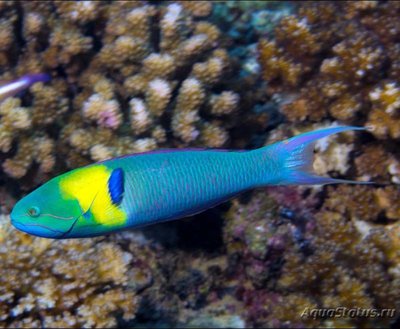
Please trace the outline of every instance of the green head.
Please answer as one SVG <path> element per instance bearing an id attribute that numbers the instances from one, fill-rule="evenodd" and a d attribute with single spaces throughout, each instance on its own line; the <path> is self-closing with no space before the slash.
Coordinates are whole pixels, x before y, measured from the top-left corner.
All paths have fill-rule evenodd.
<path id="1" fill-rule="evenodd" d="M 60 189 L 59 180 L 54 178 L 29 194 L 18 202 L 13 209 L 10 216 L 12 224 L 18 229 L 24 232 L 41 237 L 52 238 L 61 238 L 67 236 L 82 215 L 82 210 L 76 199 L 65 197 Z"/>
<path id="2" fill-rule="evenodd" d="M 113 171 L 102 165 L 95 165 L 74 170 L 52 179 L 26 196 L 17 203 L 11 213 L 11 222 L 17 229 L 30 234 L 42 237 L 59 239 L 94 236 L 111 232 L 124 226 L 126 222 L 126 215 L 115 201 L 115 193 L 110 194 L 110 187 L 120 186 L 114 181 L 122 178 L 118 171 Z"/>

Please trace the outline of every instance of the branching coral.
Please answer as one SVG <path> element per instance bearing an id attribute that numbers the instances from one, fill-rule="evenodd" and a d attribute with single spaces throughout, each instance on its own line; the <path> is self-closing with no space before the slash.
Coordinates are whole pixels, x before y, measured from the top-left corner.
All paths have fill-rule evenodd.
<path id="1" fill-rule="evenodd" d="M 11 228 L 8 217 L 0 215 L 0 256 L 2 264 L 1 286 L 0 321 L 7 327 L 21 327 L 32 326 L 53 327 L 108 327 L 116 325 L 116 315 L 121 314 L 125 320 L 131 319 L 135 316 L 138 300 L 134 290 L 128 288 L 129 278 L 129 265 L 132 261 L 132 256 L 113 243 L 96 240 L 66 240 L 56 244 L 51 240 L 30 237 Z"/>
<path id="2" fill-rule="evenodd" d="M 393 15 L 399 14 L 399 6 L 394 2 L 361 2 L 358 6 L 351 2 L 329 3 L 310 2 L 302 4 L 296 14 L 284 18 L 276 27 L 274 40 L 261 39 L 258 44 L 258 57 L 262 70 L 263 77 L 267 82 L 266 93 L 274 97 L 280 96 L 287 99 L 279 108 L 289 122 L 294 124 L 325 121 L 368 126 L 372 135 L 378 139 L 386 141 L 384 149 L 375 142 L 367 139 L 363 148 L 364 154 L 356 153 L 357 173 L 364 179 L 375 179 L 397 181 L 397 166 L 399 155 L 395 147 L 396 140 L 400 136 L 398 108 L 400 96 L 398 82 L 398 41 L 395 36 L 399 28 L 398 24 L 393 23 Z M 339 11 L 344 13 L 344 18 L 335 14 Z M 352 150 L 348 149 L 347 154 Z"/>
<path id="3" fill-rule="evenodd" d="M 276 41 L 261 40 L 259 44 L 259 60 L 262 67 L 264 77 L 269 83 L 269 92 L 294 92 L 293 87 L 301 86 L 297 97 L 282 109 L 284 113 L 290 121 L 297 122 L 307 119 L 318 121 L 325 118 L 333 118 L 347 122 L 355 122 L 357 111 L 368 112 L 375 118 L 379 115 L 373 115 L 382 106 L 395 109 L 396 105 L 396 86 L 394 80 L 383 83 L 378 81 L 391 71 L 391 65 L 397 64 L 397 59 L 391 59 L 387 54 L 392 52 L 394 39 L 387 37 L 383 30 L 391 35 L 398 26 L 390 26 L 392 14 L 399 10 L 394 3 L 375 4 L 372 11 L 370 6 L 352 6 L 351 2 L 335 3 L 318 3 L 313 2 L 303 4 L 296 15 L 288 16 L 279 23 L 275 31 Z M 345 12 L 352 18 L 344 19 L 336 15 L 337 11 Z M 369 94 L 369 99 L 364 95 Z"/>
<path id="4" fill-rule="evenodd" d="M 126 1 L 104 2 L 2 2 L 0 6 L 0 47 L 1 79 L 7 81 L 30 72 L 48 72 L 52 77 L 51 83 L 36 83 L 28 91 L 0 103 L 0 182 L 28 189 L 62 171 L 120 155 L 163 147 L 207 146 L 244 148 L 253 145 L 273 142 L 307 131 L 336 124 L 371 125 L 372 131 L 337 135 L 317 143 L 314 165 L 317 174 L 396 184 L 400 181 L 400 158 L 397 146 L 399 134 L 399 97 L 400 57 L 398 16 L 400 8 L 396 2 L 305 2 L 298 5 L 299 10 L 281 20 L 272 38 L 266 38 L 277 18 L 290 10 L 278 12 L 266 8 L 265 2 L 166 2 Z M 318 319 L 300 315 L 304 310 L 319 307 L 399 308 L 399 189 L 395 186 L 343 186 L 324 188 L 271 188 L 234 201 L 226 216 L 223 231 L 224 245 L 211 255 L 174 249 L 170 252 L 143 247 L 143 241 L 132 233 L 87 241 L 63 241 L 57 244 L 11 231 L 7 218 L 0 217 L 0 257 L 2 261 L 0 319 L 7 326 L 96 327 L 115 326 L 117 320 L 147 317 L 161 324 L 203 326 L 287 326 L 387 326 L 392 318 Z M 13 202 L 10 190 L 0 189 L 1 208 L 9 211 Z M 288 122 L 273 130 L 282 118 L 273 112 L 275 99 Z M 217 17 L 228 12 L 222 23 Z"/>
<path id="5" fill-rule="evenodd" d="M 394 185 L 381 187 L 370 185 L 341 185 L 318 189 L 293 188 L 294 192 L 269 189 L 269 197 L 257 194 L 244 205 L 235 202 L 229 213 L 224 235 L 229 254 L 235 259 L 240 258 L 235 273 L 242 287 L 239 296 L 246 304 L 247 319 L 259 326 L 355 326 L 387 325 L 394 322 L 394 317 L 375 319 L 362 317 L 337 319 L 304 317 L 299 316 L 305 309 L 347 307 L 399 309 L 397 297 L 400 291 L 398 242 L 399 215 L 397 205 L 398 187 Z M 270 133 L 268 143 L 292 136 L 298 133 L 328 125 L 347 124 L 370 127 L 369 133 L 336 137 L 316 143 L 314 170 L 321 175 L 353 175 L 359 180 L 398 184 L 399 154 L 397 146 L 399 94 L 398 79 L 398 40 L 399 26 L 393 17 L 399 14 L 400 7 L 394 2 L 306 2 L 301 4 L 296 14 L 286 17 L 277 25 L 273 38 L 263 38 L 258 43 L 258 58 L 265 84 L 263 92 L 270 97 L 282 99 L 280 110 L 288 121 Z M 280 204 L 280 212 L 276 211 L 274 200 Z"/>
<path id="6" fill-rule="evenodd" d="M 240 110 L 242 85 L 224 78 L 232 76 L 233 68 L 221 31 L 206 19 L 212 14 L 213 5 L 202 2 L 187 3 L 178 1 L 161 4 L 134 1 L 109 3 L 62 3 L 56 1 L 34 5 L 30 3 L 10 4 L 1 8 L 4 18 L 2 22 L 4 36 L 1 56 L 4 60 L 3 79 L 9 79 L 27 72 L 48 72 L 53 78 L 48 85 L 36 84 L 24 96 L 21 103 L 3 103 L 0 118 L 1 149 L 7 162 L 2 160 L 5 174 L 14 178 L 23 178 L 37 163 L 49 173 L 124 154 L 167 146 L 178 147 L 189 145 L 217 147 L 228 146 L 232 141 L 231 131 L 243 121 L 259 115 Z M 46 139 L 51 140 L 54 147 L 52 154 L 53 169 L 48 154 L 42 159 L 43 151 L 36 156 L 29 146 Z M 235 113 L 235 120 L 226 118 Z"/>
<path id="7" fill-rule="evenodd" d="M 52 171 L 55 163 L 55 141 L 46 134 L 43 129 L 54 122 L 59 115 L 65 110 L 65 99 L 60 97 L 57 93 L 54 88 L 46 87 L 40 82 L 32 88 L 33 98 L 31 107 L 21 107 L 21 103 L 19 99 L 13 98 L 6 99 L 0 106 L 0 118 L 1 152 L 10 152 L 14 141 L 18 141 L 18 146 L 16 154 L 6 159 L 2 164 L 3 170 L 10 176 L 16 178 L 20 178 L 24 176 L 33 162 L 40 164 L 40 172 L 47 173 Z"/>

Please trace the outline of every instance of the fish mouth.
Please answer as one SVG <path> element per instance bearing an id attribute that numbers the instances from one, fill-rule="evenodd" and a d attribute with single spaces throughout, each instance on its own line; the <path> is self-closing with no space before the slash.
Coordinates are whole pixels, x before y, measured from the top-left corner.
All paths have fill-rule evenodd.
<path id="1" fill-rule="evenodd" d="M 20 231 L 33 235 L 40 237 L 47 238 L 61 238 L 65 236 L 70 230 L 70 229 L 66 232 L 55 230 L 48 227 L 47 226 L 35 223 L 29 224 L 24 224 L 19 221 L 16 220 L 11 218 L 11 223 L 14 227 Z"/>

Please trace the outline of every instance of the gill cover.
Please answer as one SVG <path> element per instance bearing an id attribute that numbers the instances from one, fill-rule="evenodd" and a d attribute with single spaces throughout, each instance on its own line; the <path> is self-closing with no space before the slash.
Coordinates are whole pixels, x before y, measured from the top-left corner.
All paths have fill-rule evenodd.
<path id="1" fill-rule="evenodd" d="M 115 169 L 111 169 L 101 163 L 94 165 L 78 169 L 68 173 L 61 179 L 60 183 L 61 189 L 65 196 L 76 198 L 80 205 L 83 214 L 82 219 L 75 225 L 74 232 L 79 231 L 79 228 L 87 228 L 91 226 L 101 226 L 109 228 L 123 226 L 126 222 L 127 217 L 125 212 L 120 207 L 123 198 L 124 188 L 124 177 L 123 170 L 119 168 Z"/>

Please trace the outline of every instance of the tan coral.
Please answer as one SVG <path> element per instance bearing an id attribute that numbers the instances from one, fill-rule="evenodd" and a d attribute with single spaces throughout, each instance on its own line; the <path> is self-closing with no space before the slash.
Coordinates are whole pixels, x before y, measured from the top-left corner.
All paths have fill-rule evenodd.
<path id="1" fill-rule="evenodd" d="M 0 290 L 3 297 L 0 317 L 4 321 L 12 322 L 11 326 L 17 324 L 30 326 L 40 319 L 43 326 L 100 326 L 115 325 L 116 321 L 114 312 L 121 311 L 125 321 L 134 318 L 136 312 L 138 300 L 136 295 L 128 286 L 128 266 L 132 258 L 116 244 L 92 240 L 88 241 L 78 240 L 63 241 L 56 246 L 51 244 L 49 240 L 31 237 L 12 228 L 9 223 L 9 218 L 2 215 L 0 219 L 0 236 L 8 238 L 2 242 L 3 248 L 0 252 L 1 261 L 8 269 L 7 273 L 1 276 L 1 286 Z M 18 252 L 12 252 L 11 246 L 18 247 Z M 112 271 L 107 271 L 107 266 L 112 266 Z M 95 292 L 100 288 L 102 293 Z"/>
<path id="2" fill-rule="evenodd" d="M 238 108 L 239 102 L 239 95 L 231 91 L 225 91 L 218 95 L 212 95 L 210 99 L 211 111 L 212 114 L 217 115 L 224 115 L 233 113 Z"/>
<path id="3" fill-rule="evenodd" d="M 42 83 L 36 83 L 30 89 L 34 95 L 34 99 L 32 105 L 32 121 L 35 126 L 40 126 L 52 124 L 56 119 L 66 111 L 68 106 L 67 99 L 62 92 L 62 88 L 56 89 L 55 86 L 47 86 Z"/>
<path id="4" fill-rule="evenodd" d="M 288 16 L 283 18 L 279 24 L 279 28 L 276 29 L 276 39 L 278 44 L 285 44 L 285 48 L 289 53 L 295 57 L 301 56 L 304 54 L 312 54 L 317 53 L 320 49 L 320 45 L 317 40 L 315 36 L 311 33 L 309 25 L 306 18 L 301 19 L 301 20 L 294 16 Z"/>
<path id="5" fill-rule="evenodd" d="M 259 60 L 261 64 L 262 70 L 263 78 L 268 81 L 272 80 L 281 79 L 285 83 L 291 86 L 296 86 L 300 81 L 302 69 L 300 64 L 296 63 L 292 60 L 285 58 L 284 54 L 284 50 L 280 49 L 275 42 L 271 41 L 264 40 L 260 40 L 258 44 L 259 54 Z"/>
<path id="6" fill-rule="evenodd" d="M 400 118 L 394 117 L 387 113 L 383 110 L 379 109 L 374 109 L 370 112 L 366 126 L 371 127 L 371 133 L 375 135 L 378 139 L 385 139 L 389 138 L 396 139 L 400 137 Z"/>
<path id="7" fill-rule="evenodd" d="M 149 128 L 152 123 L 152 118 L 151 120 L 150 114 L 144 102 L 139 98 L 132 98 L 129 103 L 130 107 L 130 120 L 132 129 L 135 134 L 140 134 L 144 132 Z"/>
<path id="8" fill-rule="evenodd" d="M 157 77 L 162 78 L 170 78 L 175 71 L 175 61 L 173 57 L 168 54 L 164 54 L 152 53 L 143 60 L 143 73 L 148 79 L 152 79 Z"/>
<path id="9" fill-rule="evenodd" d="M 217 148 L 221 147 L 225 145 L 229 139 L 229 137 L 228 132 L 221 127 L 221 125 L 216 122 L 210 122 L 212 123 L 206 122 L 208 123 L 204 123 L 204 125 L 202 129 L 201 130 L 201 140 L 204 145 L 211 148 Z"/>
<path id="10" fill-rule="evenodd" d="M 124 82 L 124 88 L 126 93 L 130 96 L 137 96 L 145 93 L 147 87 L 148 81 L 142 74 L 134 74 L 136 75 L 129 76 Z"/>
<path id="11" fill-rule="evenodd" d="M 16 178 L 22 178 L 26 173 L 33 159 L 33 155 L 32 151 L 34 146 L 30 140 L 26 139 L 20 141 L 19 144 L 17 154 L 12 157 L 5 160 L 2 166 L 5 173 L 11 177 Z"/>
<path id="12" fill-rule="evenodd" d="M 223 73 L 224 67 L 224 63 L 220 58 L 216 57 L 211 57 L 208 61 L 201 63 L 197 63 L 193 66 L 192 75 L 203 83 L 206 84 L 213 84 L 217 83 L 220 79 Z"/>
<path id="13" fill-rule="evenodd" d="M 214 25 L 210 23 L 205 21 L 201 21 L 196 24 L 193 32 L 195 36 L 196 35 L 206 35 L 209 43 L 210 43 L 214 46 L 216 46 L 216 42 L 220 39 L 220 32 L 218 28 Z"/>
<path id="14" fill-rule="evenodd" d="M 11 148 L 13 139 L 13 135 L 10 129 L 2 124 L 0 124 L 0 150 L 3 152 L 8 152 Z"/>
<path id="15" fill-rule="evenodd" d="M 146 5 L 139 7 L 135 8 L 128 12 L 126 16 L 126 20 L 128 24 L 129 30 L 126 32 L 130 34 L 134 37 L 138 38 L 145 44 L 149 43 L 149 39 L 151 34 L 150 32 L 151 24 L 150 20 L 153 15 L 152 11 L 152 7 L 148 5 Z"/>
<path id="16" fill-rule="evenodd" d="M 0 106 L 0 113 L 1 117 L 0 121 L 5 129 L 9 130 L 11 134 L 15 134 L 15 130 L 26 130 L 32 126 L 32 119 L 28 109 L 20 106 L 21 103 L 19 99 L 13 98 L 7 98 Z"/>
<path id="17" fill-rule="evenodd" d="M 142 139 L 137 139 L 133 144 L 132 146 L 136 153 L 137 152 L 144 152 L 153 150 L 157 148 L 157 143 L 155 139 L 151 138 L 140 138 Z"/>
<path id="18" fill-rule="evenodd" d="M 376 46 L 376 44 L 370 34 L 366 33 L 358 33 L 351 39 L 349 39 L 335 45 L 332 49 L 337 56 L 330 59 L 326 59 L 321 65 L 320 71 L 337 79 L 340 78 L 360 80 L 373 73 L 379 70 L 383 64 L 384 59 L 381 48 Z"/>
<path id="19" fill-rule="evenodd" d="M 384 111 L 388 114 L 393 116 L 399 113 L 400 105 L 400 87 L 393 81 L 388 81 L 381 85 L 383 86 L 378 86 L 369 93 L 369 97 L 373 104 L 374 108 L 378 108 Z"/>
<path id="20" fill-rule="evenodd" d="M 200 133 L 200 132 L 196 126 L 200 119 L 196 111 L 185 111 L 183 112 L 179 112 L 175 113 L 172 119 L 172 129 L 175 136 L 181 138 L 184 142 L 189 143 L 197 139 Z"/>
<path id="21" fill-rule="evenodd" d="M 97 145 L 93 145 L 90 149 L 89 152 L 91 159 L 92 159 L 97 162 L 107 160 L 113 157 L 113 153 L 111 149 L 108 147 L 104 145 L 100 144 L 95 144 Z"/>
<path id="22" fill-rule="evenodd" d="M 83 104 L 82 111 L 83 115 L 90 120 L 96 121 L 99 126 L 105 127 L 113 129 L 117 129 L 121 125 L 122 121 L 122 115 L 117 101 L 113 99 L 109 100 L 104 99 L 100 94 L 94 94 Z"/>
<path id="23" fill-rule="evenodd" d="M 153 115 L 157 117 L 161 116 L 164 112 L 170 100 L 171 95 L 172 91 L 169 83 L 165 80 L 157 78 L 149 82 L 146 94 L 146 103 L 149 111 Z"/>
<path id="24" fill-rule="evenodd" d="M 344 94 L 334 102 L 330 106 L 329 111 L 332 116 L 336 119 L 344 122 L 352 120 L 360 110 L 362 105 L 359 95 L 354 95 Z"/>
<path id="25" fill-rule="evenodd" d="M 40 165 L 40 170 L 44 173 L 49 173 L 53 170 L 55 163 L 55 141 L 50 138 L 46 136 L 41 137 L 34 138 L 34 143 L 37 147 L 35 149 L 33 153 L 36 160 Z"/>
<path id="26" fill-rule="evenodd" d="M 394 186 L 390 186 L 386 187 L 377 189 L 376 194 L 380 207 L 384 210 L 386 215 L 389 219 L 398 221 L 400 218 L 400 208 L 397 201 L 400 195 L 400 192 L 398 188 Z"/>
<path id="27" fill-rule="evenodd" d="M 154 138 L 157 143 L 165 143 L 167 140 L 166 132 L 165 129 L 158 125 L 159 126 L 154 127 L 153 131 L 152 132 L 152 138 Z"/>
<path id="28" fill-rule="evenodd" d="M 372 181 L 378 179 L 385 179 L 388 175 L 389 158 L 388 154 L 380 145 L 376 144 L 368 144 L 363 147 L 363 152 L 360 156 L 356 157 L 355 162 L 356 167 L 358 176 L 362 177 L 365 180 Z"/>
<path id="29" fill-rule="evenodd" d="M 204 17 L 210 15 L 210 14 L 212 10 L 212 3 L 211 3 L 207 1 L 179 1 L 179 3 L 183 6 L 185 10 L 189 11 L 192 14 L 197 17 Z"/>
<path id="30" fill-rule="evenodd" d="M 83 1 L 79 2 L 56 2 L 56 8 L 59 14 L 63 17 L 73 22 L 82 23 L 87 23 L 93 20 L 98 16 L 100 9 L 100 3 L 89 1 Z"/>
<path id="31" fill-rule="evenodd" d="M 177 49 L 179 45 L 183 40 L 181 30 L 185 28 L 184 23 L 183 12 L 183 8 L 181 4 L 176 3 L 172 3 L 167 6 L 165 13 L 161 19 L 160 23 L 161 35 L 161 40 L 160 47 L 163 52 L 171 52 L 175 49 Z"/>
<path id="32" fill-rule="evenodd" d="M 336 211 L 342 213 L 342 214 L 349 213 L 350 218 L 355 219 L 361 219 L 367 221 L 373 221 L 378 220 L 378 216 L 382 209 L 379 206 L 377 197 L 372 189 L 367 186 L 358 185 L 353 188 L 345 185 L 340 185 L 336 191 L 332 186 L 328 190 L 329 194 L 327 200 L 324 202 L 327 209 Z"/>
<path id="33" fill-rule="evenodd" d="M 177 102 L 175 110 L 185 112 L 198 111 L 203 102 L 205 98 L 205 94 L 204 89 L 201 83 L 197 79 L 193 78 L 189 78 L 184 80 L 178 94 Z"/>
<path id="34" fill-rule="evenodd" d="M 44 25 L 44 17 L 38 13 L 32 12 L 34 13 L 28 13 L 25 18 L 24 23 L 24 34 L 27 35 L 34 35 L 39 33 L 42 29 Z"/>
<path id="35" fill-rule="evenodd" d="M 65 64 L 69 63 L 73 57 L 79 54 L 85 53 L 89 51 L 92 47 L 92 38 L 83 36 L 77 28 L 70 26 L 65 30 L 62 25 L 57 27 L 51 32 L 50 41 L 50 45 L 43 54 L 43 58 L 50 67 L 56 67 L 59 62 Z"/>
<path id="36" fill-rule="evenodd" d="M 113 51 L 118 55 L 120 61 L 139 61 L 143 59 L 147 55 L 148 51 L 142 43 L 141 40 L 130 36 L 119 36 L 115 41 L 114 47 Z"/>
<path id="37" fill-rule="evenodd" d="M 13 32 L 12 27 L 10 24 L 6 24 L 9 22 L 6 20 L 4 20 L 0 22 L 2 29 L 1 27 L 0 38 L 1 42 L 0 43 L 0 50 L 1 52 L 7 50 L 12 44 L 14 40 L 14 36 Z"/>
<path id="38" fill-rule="evenodd" d="M 176 50 L 175 55 L 177 59 L 177 65 L 184 65 L 186 64 L 195 58 L 200 56 L 212 48 L 212 45 L 206 34 L 198 34 L 192 36 L 181 43 L 178 49 Z"/>
<path id="39" fill-rule="evenodd" d="M 84 153 L 88 151 L 90 147 L 90 146 L 93 142 L 93 138 L 91 138 L 90 134 L 83 129 L 75 129 L 68 137 L 68 141 L 72 147 L 79 151 Z"/>

